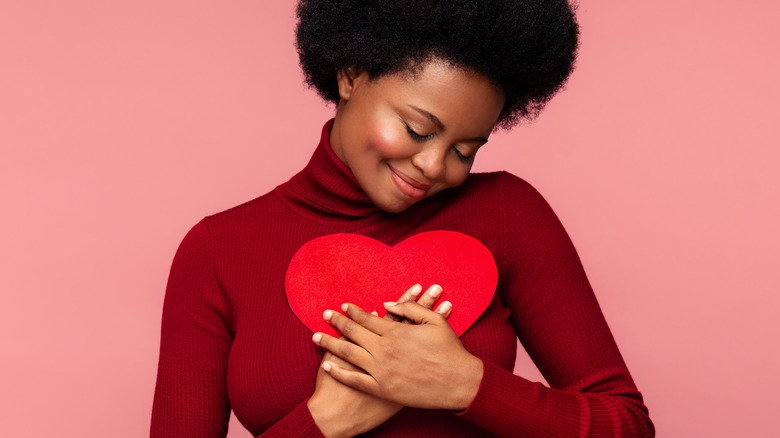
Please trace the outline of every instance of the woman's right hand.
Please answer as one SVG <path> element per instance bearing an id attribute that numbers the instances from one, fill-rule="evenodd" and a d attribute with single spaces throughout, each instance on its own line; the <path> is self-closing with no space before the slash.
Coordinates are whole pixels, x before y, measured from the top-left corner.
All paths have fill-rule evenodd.
<path id="1" fill-rule="evenodd" d="M 308 407 L 314 421 L 326 437 L 334 437 L 353 436 L 372 430 L 385 422 L 399 411 L 403 406 L 348 387 L 327 374 L 322 368 L 318 367 L 317 379 L 314 393 L 308 402 Z M 424 294 L 420 294 L 422 287 L 418 284 L 413 286 L 396 301 L 401 302 L 417 300 L 418 304 L 430 309 L 438 299 L 442 289 L 436 285 L 431 286 Z M 326 351 L 323 359 L 347 369 L 358 370 L 354 366 Z M 451 305 L 445 302 L 435 311 L 447 318 L 451 312 Z M 387 314 L 384 318 L 392 320 L 392 315 Z"/>

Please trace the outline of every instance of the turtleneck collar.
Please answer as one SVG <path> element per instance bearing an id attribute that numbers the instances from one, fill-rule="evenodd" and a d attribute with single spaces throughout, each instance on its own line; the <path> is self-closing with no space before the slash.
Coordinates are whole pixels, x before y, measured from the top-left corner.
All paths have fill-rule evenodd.
<path id="1" fill-rule="evenodd" d="M 306 167 L 287 182 L 277 187 L 276 191 L 285 201 L 316 215 L 323 215 L 329 217 L 339 216 L 353 218 L 364 218 L 381 211 L 368 197 L 359 185 L 351 171 L 338 157 L 333 151 L 329 141 L 330 131 L 334 121 L 332 118 L 323 127 L 319 143 Z"/>

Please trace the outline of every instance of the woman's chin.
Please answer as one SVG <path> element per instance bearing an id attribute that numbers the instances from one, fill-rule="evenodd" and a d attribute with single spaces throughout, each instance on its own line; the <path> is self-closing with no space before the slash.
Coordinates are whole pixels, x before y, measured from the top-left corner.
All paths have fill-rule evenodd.
<path id="1" fill-rule="evenodd" d="M 372 199 L 372 201 L 376 207 L 388 213 L 400 213 L 406 210 L 413 205 L 417 201 L 410 199 L 405 200 L 394 197 L 386 197 L 388 198 L 376 199 Z"/>

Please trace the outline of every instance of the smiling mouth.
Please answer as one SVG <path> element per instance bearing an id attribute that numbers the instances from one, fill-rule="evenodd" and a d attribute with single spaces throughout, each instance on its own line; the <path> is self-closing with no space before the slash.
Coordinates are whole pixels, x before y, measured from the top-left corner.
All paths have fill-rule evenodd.
<path id="1" fill-rule="evenodd" d="M 431 185 L 423 184 L 395 169 L 388 164 L 388 167 L 391 172 L 391 178 L 400 191 L 406 195 L 414 199 L 422 199 L 431 187 Z"/>

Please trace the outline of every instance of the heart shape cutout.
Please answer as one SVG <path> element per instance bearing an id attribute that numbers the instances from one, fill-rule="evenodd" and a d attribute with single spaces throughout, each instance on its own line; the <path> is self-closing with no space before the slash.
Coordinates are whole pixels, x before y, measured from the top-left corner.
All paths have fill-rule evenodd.
<path id="1" fill-rule="evenodd" d="M 369 312 L 375 310 L 383 317 L 385 313 L 383 302 L 397 300 L 403 292 L 416 283 L 423 285 L 424 289 L 433 284 L 439 284 L 444 289 L 438 301 L 447 300 L 453 304 L 453 310 L 447 321 L 459 337 L 477 320 L 491 302 L 498 282 L 497 268 L 492 254 L 479 240 L 458 232 L 438 230 L 416 234 L 391 247 L 366 236 L 342 233 L 323 236 L 307 242 L 295 254 L 289 263 L 285 283 L 288 302 L 295 315 L 313 332 L 322 332 L 337 336 L 337 331 L 322 319 L 322 312 L 327 309 L 339 310 L 342 303 L 350 302 Z"/>

